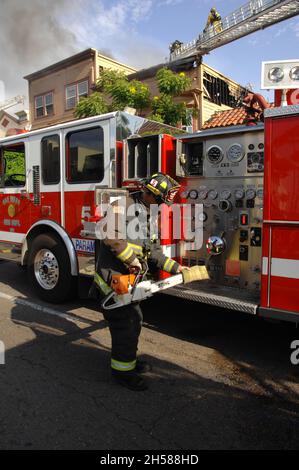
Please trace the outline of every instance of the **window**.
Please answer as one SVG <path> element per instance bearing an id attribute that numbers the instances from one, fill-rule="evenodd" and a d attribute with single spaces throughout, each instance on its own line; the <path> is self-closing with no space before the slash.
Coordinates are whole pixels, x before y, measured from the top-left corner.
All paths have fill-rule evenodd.
<path id="1" fill-rule="evenodd" d="M 41 155 L 42 173 L 42 180 L 44 184 L 55 184 L 59 183 L 60 179 L 60 140 L 59 135 L 54 135 L 52 136 L 48 136 L 43 138 L 41 142 L 41 147 L 42 151 Z"/>
<path id="2" fill-rule="evenodd" d="M 54 113 L 53 96 L 53 92 L 51 92 L 46 94 L 35 97 L 35 115 L 37 118 L 51 115 Z"/>
<path id="3" fill-rule="evenodd" d="M 25 169 L 25 147 L 24 143 L 9 146 L 5 146 L 1 148 L 1 187 L 17 187 L 24 186 L 26 178 Z"/>
<path id="4" fill-rule="evenodd" d="M 241 95 L 244 90 L 243 88 L 237 85 L 230 84 L 220 78 L 213 76 L 204 71 L 204 86 L 206 93 L 204 98 L 218 105 L 226 105 L 232 107 L 236 107 Z"/>
<path id="5" fill-rule="evenodd" d="M 86 80 L 75 84 L 69 85 L 66 88 L 66 110 L 71 109 L 75 107 L 78 103 L 82 97 L 87 97 L 88 95 L 88 80 Z"/>
<path id="6" fill-rule="evenodd" d="M 183 118 L 182 129 L 182 130 L 187 131 L 185 132 L 192 133 L 193 131 L 193 109 L 188 108 L 186 111 L 186 115 L 184 120 Z"/>
<path id="7" fill-rule="evenodd" d="M 5 118 L 4 118 L 1 124 L 5 129 L 8 125 L 9 123 L 9 120 Z"/>
<path id="8" fill-rule="evenodd" d="M 66 143 L 67 155 L 67 167 L 66 172 L 68 183 L 78 183 L 101 182 L 104 177 L 104 136 L 103 129 L 100 127 L 78 131 L 68 134 Z"/>

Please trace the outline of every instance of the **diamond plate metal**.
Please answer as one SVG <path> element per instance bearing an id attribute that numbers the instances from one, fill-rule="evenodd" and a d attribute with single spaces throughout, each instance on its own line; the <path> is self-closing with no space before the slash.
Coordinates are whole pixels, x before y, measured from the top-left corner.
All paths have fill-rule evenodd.
<path id="1" fill-rule="evenodd" d="M 216 295 L 209 293 L 192 289 L 187 289 L 183 287 L 175 287 L 164 291 L 162 294 L 181 298 L 192 301 L 208 304 L 213 306 L 218 307 L 229 309 L 254 315 L 257 315 L 258 304 L 255 300 L 252 301 L 244 300 L 227 296 L 220 295 Z M 231 289 L 233 291 L 235 290 Z"/>

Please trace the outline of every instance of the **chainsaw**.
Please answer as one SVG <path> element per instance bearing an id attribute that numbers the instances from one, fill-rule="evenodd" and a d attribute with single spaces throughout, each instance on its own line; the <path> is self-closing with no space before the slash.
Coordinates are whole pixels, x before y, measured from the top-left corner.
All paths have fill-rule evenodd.
<path id="1" fill-rule="evenodd" d="M 111 283 L 111 292 L 101 301 L 101 307 L 105 310 L 111 310 L 126 306 L 127 305 L 140 302 L 152 296 L 157 293 L 181 284 L 186 284 L 191 282 L 209 279 L 209 275 L 205 266 L 194 266 L 190 268 L 183 269 L 181 273 L 158 281 L 149 280 L 145 279 L 148 272 L 148 266 L 146 262 L 142 260 L 142 269 L 138 270 L 136 274 L 131 273 L 127 275 L 113 275 Z"/>

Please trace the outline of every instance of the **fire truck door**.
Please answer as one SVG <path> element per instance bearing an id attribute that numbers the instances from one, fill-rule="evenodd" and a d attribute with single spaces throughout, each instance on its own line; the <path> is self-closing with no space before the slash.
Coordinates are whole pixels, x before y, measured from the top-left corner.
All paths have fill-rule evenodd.
<path id="1" fill-rule="evenodd" d="M 29 183 L 32 203 L 30 215 L 31 219 L 31 225 L 41 219 L 49 219 L 61 224 L 61 151 L 62 145 L 60 131 L 52 132 L 37 137 L 33 137 L 29 139 L 30 153 Z"/>
<path id="2" fill-rule="evenodd" d="M 30 206 L 31 204 L 29 196 L 26 176 L 26 172 L 28 168 L 27 153 L 28 155 L 28 141 L 17 139 L 0 147 L 0 163 L 1 167 L 0 192 L 0 257 L 4 259 L 20 260 L 21 245 L 25 235 L 30 226 Z"/>
<path id="3" fill-rule="evenodd" d="M 62 209 L 63 224 L 73 241 L 76 251 L 84 255 L 90 254 L 94 252 L 94 242 L 91 240 L 83 240 L 80 234 L 83 228 L 83 221 L 87 219 L 95 213 L 95 186 L 105 188 L 111 187 L 112 175 L 112 163 L 110 160 L 110 131 L 109 120 L 86 125 L 69 129 L 64 134 L 65 157 L 64 207 Z"/>

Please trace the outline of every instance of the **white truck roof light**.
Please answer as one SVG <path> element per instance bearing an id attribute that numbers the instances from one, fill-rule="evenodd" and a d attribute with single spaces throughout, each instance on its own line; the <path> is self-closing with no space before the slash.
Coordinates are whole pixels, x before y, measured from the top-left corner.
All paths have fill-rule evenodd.
<path id="1" fill-rule="evenodd" d="M 299 78 L 299 59 L 295 60 L 273 61 L 262 62 L 261 89 L 289 89 L 298 88 Z"/>

